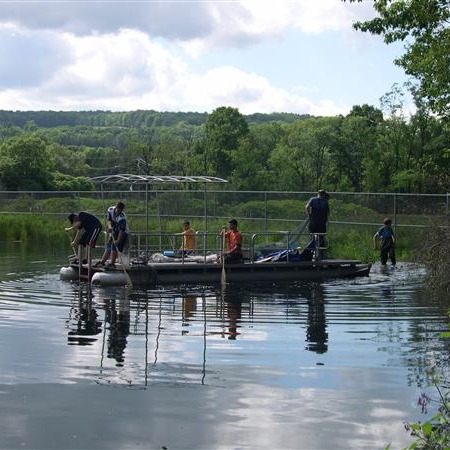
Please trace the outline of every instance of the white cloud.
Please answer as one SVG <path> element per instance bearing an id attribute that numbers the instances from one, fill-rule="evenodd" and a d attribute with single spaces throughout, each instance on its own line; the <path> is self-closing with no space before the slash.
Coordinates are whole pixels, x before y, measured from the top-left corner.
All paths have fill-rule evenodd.
<path id="1" fill-rule="evenodd" d="M 208 3 L 209 7 L 209 16 L 204 15 L 206 20 L 212 20 L 214 24 L 207 39 L 202 36 L 197 36 L 183 41 L 183 46 L 194 55 L 201 53 L 205 48 L 219 46 L 240 48 L 270 39 L 281 39 L 284 34 L 290 30 L 297 30 L 310 34 L 317 34 L 328 31 L 338 31 L 349 32 L 355 20 L 368 18 L 373 16 L 373 8 L 369 5 L 345 3 L 339 0 L 298 0 L 294 1 L 286 0 L 271 1 L 263 0 L 243 0 L 245 1 Z"/>
<path id="2" fill-rule="evenodd" d="M 345 109 L 336 105 L 330 100 L 325 100 L 315 103 L 305 97 L 271 85 L 269 80 L 256 74 L 249 74 L 232 67 L 219 67 L 198 75 L 187 74 L 184 66 L 172 59 L 160 48 L 153 49 L 152 57 L 137 63 L 131 54 L 127 65 L 121 71 L 116 62 L 121 61 L 120 52 L 107 59 L 101 45 L 87 45 L 83 52 L 78 48 L 80 55 L 74 64 L 68 66 L 46 84 L 24 91 L 5 91 L 0 94 L 0 100 L 5 109 L 53 109 L 68 110 L 72 109 L 91 110 L 103 109 L 112 110 L 129 110 L 138 109 L 210 111 L 222 105 L 231 105 L 238 108 L 242 113 L 285 111 L 323 115 L 344 113 Z M 168 71 L 171 77 L 165 77 Z M 97 50 L 100 56 L 96 58 Z"/>
<path id="3" fill-rule="evenodd" d="M 255 60 L 256 66 L 239 64 L 238 60 L 221 61 L 217 56 L 226 51 L 251 60 L 253 50 L 269 43 L 282 47 L 286 33 L 319 34 L 329 30 L 349 33 L 357 14 L 373 14 L 372 8 L 366 4 L 351 4 L 335 0 L 258 1 L 254 0 L 232 1 L 63 1 L 30 1 L 24 2 L 0 2 L 0 103 L 4 109 L 97 109 L 126 110 L 141 109 L 210 111 L 225 104 L 237 107 L 244 113 L 283 111 L 324 115 L 346 113 L 353 103 L 342 105 L 318 96 L 320 86 L 305 83 L 300 79 L 294 83 L 303 87 L 284 85 L 269 69 L 271 55 L 267 54 L 266 72 L 262 71 L 260 61 Z M 303 63 L 293 59 L 280 62 L 280 71 L 289 70 L 289 66 Z"/>
<path id="4" fill-rule="evenodd" d="M 223 104 L 236 106 L 244 113 L 258 112 L 291 111 L 314 114 L 324 114 L 326 109 L 330 112 L 342 112 L 329 101 L 317 105 L 303 97 L 271 85 L 268 79 L 255 73 L 248 73 L 231 66 L 220 66 L 198 74 L 189 70 L 187 64 L 169 48 L 151 39 L 143 33 L 131 30 L 123 30 L 116 34 L 109 34 L 81 37 L 66 33 L 50 39 L 55 47 L 64 49 L 65 58 L 60 67 L 56 67 L 54 52 L 43 52 L 40 56 L 42 67 L 53 68 L 46 72 L 46 77 L 29 77 L 25 91 L 18 88 L 0 91 L 0 99 L 3 109 L 58 109 L 62 110 L 79 109 L 83 110 L 96 109 L 122 110 L 143 109 L 210 111 Z M 40 39 L 42 33 L 28 32 L 27 39 L 31 41 Z"/>
<path id="5" fill-rule="evenodd" d="M 185 64 L 161 45 L 152 41 L 142 33 L 124 30 L 116 35 L 109 35 L 78 37 L 68 34 L 60 36 L 60 40 L 72 58 L 47 77 L 44 81 L 39 80 L 21 94 L 18 90 L 12 96 L 11 91 L 0 93 L 0 99 L 4 107 L 14 108 L 13 104 L 6 106 L 10 101 L 33 105 L 32 107 L 41 109 L 45 106 L 55 105 L 62 109 L 92 109 L 107 108 L 117 110 L 141 107 L 151 108 L 164 105 L 163 98 L 178 84 L 186 69 Z M 21 96 L 27 96 L 27 101 L 20 100 Z"/>
<path id="6" fill-rule="evenodd" d="M 170 39 L 189 39 L 195 36 L 204 36 L 211 28 L 210 21 L 206 20 L 208 16 L 208 4 L 203 2 L 163 1 L 136 1 L 132 0 L 112 1 L 100 1 L 96 0 L 88 1 L 66 0 L 53 1 L 49 0 L 31 0 L 29 1 L 18 1 L 0 2 L 0 13 L 1 21 L 15 24 L 18 26 L 32 30 L 52 30 L 82 35 L 115 33 L 124 28 L 139 30 L 153 36 L 161 36 Z"/>
<path id="7" fill-rule="evenodd" d="M 38 33 L 20 30 L 16 26 L 8 25 L 0 25 L 0 89 L 31 86 L 42 82 L 68 60 L 70 51 L 64 43 L 54 32 L 44 32 Z"/>
<path id="8" fill-rule="evenodd" d="M 269 80 L 254 73 L 246 73 L 233 67 L 217 67 L 198 77 L 192 77 L 184 91 L 186 102 L 191 105 L 194 110 L 198 110 L 201 105 L 205 106 L 208 112 L 220 106 L 225 105 L 237 107 L 242 113 L 247 114 L 256 112 L 267 113 L 285 111 L 316 115 L 333 115 L 347 112 L 347 108 L 336 105 L 330 100 L 324 99 L 316 103 L 294 92 L 290 92 L 284 89 L 272 86 Z"/>
<path id="9" fill-rule="evenodd" d="M 24 2 L 0 2 L 0 16 L 3 23 L 12 23 L 24 28 L 31 29 L 64 31 L 78 35 L 102 34 L 115 33 L 124 28 L 137 30 L 154 37 L 160 37 L 170 40 L 187 41 L 209 38 L 213 42 L 231 45 L 235 44 L 241 46 L 246 42 L 278 35 L 293 27 L 309 33 L 317 33 L 327 30 L 347 29 L 357 17 L 366 17 L 374 11 L 366 5 L 346 3 L 336 0 L 318 0 L 275 1 L 269 0 L 216 1 L 182 1 L 178 0 L 154 1 L 131 0 L 113 1 L 68 1 L 31 0 Z"/>

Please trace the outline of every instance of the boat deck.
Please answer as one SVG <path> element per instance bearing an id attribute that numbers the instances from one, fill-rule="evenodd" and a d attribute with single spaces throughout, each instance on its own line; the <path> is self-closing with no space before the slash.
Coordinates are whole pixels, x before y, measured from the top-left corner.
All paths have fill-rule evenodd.
<path id="1" fill-rule="evenodd" d="M 371 265 L 357 260 L 330 259 L 316 262 L 312 261 L 284 262 L 266 262 L 262 263 L 246 262 L 239 264 L 230 264 L 225 266 L 225 274 L 227 283 L 232 282 L 264 282 L 310 280 L 319 280 L 335 278 L 345 278 L 363 276 L 367 276 L 370 271 Z M 220 284 L 222 277 L 222 265 L 218 263 L 211 263 L 183 261 L 183 262 L 174 261 L 143 264 L 133 264 L 126 270 L 134 285 L 145 286 L 163 284 L 198 284 L 205 283 Z M 92 283 L 102 285 L 117 285 L 124 284 L 125 277 L 124 268 L 119 265 L 114 269 L 107 269 L 91 268 Z M 70 277 L 79 278 L 79 266 L 74 264 L 66 270 L 65 277 L 61 271 L 62 278 L 70 279 Z M 81 275 L 83 279 L 87 280 L 88 270 L 87 266 L 82 266 Z"/>

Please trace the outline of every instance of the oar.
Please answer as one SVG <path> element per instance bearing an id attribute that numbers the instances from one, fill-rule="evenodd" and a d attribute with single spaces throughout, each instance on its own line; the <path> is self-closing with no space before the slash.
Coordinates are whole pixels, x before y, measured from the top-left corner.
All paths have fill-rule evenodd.
<path id="1" fill-rule="evenodd" d="M 118 249 L 113 239 L 113 244 L 117 252 L 119 261 L 122 267 L 126 281 L 126 287 L 130 287 L 131 288 L 133 287 L 130 275 L 128 273 L 125 268 L 125 265 L 122 258 L 122 254 Z"/>
<path id="2" fill-rule="evenodd" d="M 74 255 L 78 261 L 78 276 L 79 282 L 81 279 L 82 266 L 81 255 L 81 247 L 79 244 L 78 248 L 78 252 L 76 251 L 74 246 L 72 243 L 72 239 L 69 233 L 69 232 L 73 227 L 69 228 L 65 228 L 65 230 L 68 236 L 69 242 L 69 243 L 74 253 Z M 69 260 L 69 262 L 73 262 L 71 261 Z"/>
<path id="3" fill-rule="evenodd" d="M 71 231 L 71 228 L 65 228 L 65 233 L 66 231 L 69 240 L 69 244 L 71 247 L 73 251 L 73 256 L 78 257 L 74 245 L 72 244 L 72 240 L 71 236 L 69 232 L 70 229 Z"/>
<path id="4" fill-rule="evenodd" d="M 221 281 L 221 284 L 222 290 L 225 288 L 226 284 L 226 280 L 225 261 L 225 229 L 222 229 L 222 256 L 221 260 L 222 264 Z"/>

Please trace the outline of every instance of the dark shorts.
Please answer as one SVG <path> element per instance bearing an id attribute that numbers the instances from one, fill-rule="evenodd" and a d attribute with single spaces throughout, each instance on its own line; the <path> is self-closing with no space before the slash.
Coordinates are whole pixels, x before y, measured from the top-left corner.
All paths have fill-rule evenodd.
<path id="1" fill-rule="evenodd" d="M 326 233 L 326 221 L 325 223 L 321 222 L 310 221 L 308 228 L 310 233 Z"/>
<path id="2" fill-rule="evenodd" d="M 385 265 L 389 259 L 391 260 L 392 264 L 396 265 L 396 261 L 395 246 L 391 245 L 393 246 L 390 246 L 382 247 L 380 253 L 380 258 L 381 264 Z"/>
<path id="3" fill-rule="evenodd" d="M 225 255 L 225 263 L 227 264 L 231 264 L 242 263 L 243 259 L 243 255 L 240 253 L 230 253 L 232 254 Z"/>
<path id="4" fill-rule="evenodd" d="M 96 247 L 96 243 L 98 236 L 101 231 L 102 227 L 100 225 L 100 227 L 89 229 L 86 230 L 82 236 L 79 242 L 79 245 L 86 246 L 90 246 L 88 247 L 94 248 Z"/>

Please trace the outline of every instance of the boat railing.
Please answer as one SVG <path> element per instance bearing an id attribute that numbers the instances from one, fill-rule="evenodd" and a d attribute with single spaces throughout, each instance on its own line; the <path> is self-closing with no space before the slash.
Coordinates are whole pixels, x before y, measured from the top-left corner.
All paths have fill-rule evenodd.
<path id="1" fill-rule="evenodd" d="M 130 252 L 134 258 L 144 257 L 148 260 L 152 255 L 159 254 L 168 257 L 176 257 L 177 261 L 181 260 L 181 262 L 192 260 L 191 256 L 201 256 L 205 261 L 213 255 L 220 255 L 222 252 L 222 237 L 216 232 L 211 232 L 195 231 L 195 249 L 188 249 L 184 247 L 185 243 L 183 237 L 183 233 L 161 232 L 137 233 L 133 233 L 131 240 Z"/>
<path id="2" fill-rule="evenodd" d="M 150 259 L 152 255 L 159 254 L 168 257 L 175 257 L 178 262 L 192 261 L 191 256 L 202 257 L 204 262 L 210 261 L 213 255 L 220 256 L 222 252 L 223 240 L 221 234 L 214 232 L 195 231 L 195 249 L 184 249 L 184 241 L 182 233 L 163 232 L 133 233 L 130 248 L 130 257 L 136 259 L 140 257 Z M 243 246 L 244 260 L 254 262 L 262 256 L 286 251 L 286 262 L 290 257 L 290 251 L 302 251 L 314 240 L 312 248 L 314 261 L 320 261 L 326 248 L 324 237 L 326 233 L 316 233 L 312 235 L 305 233 L 303 246 L 299 243 L 299 234 L 286 231 L 275 231 L 271 232 L 243 233 Z"/>
<path id="3" fill-rule="evenodd" d="M 277 231 L 275 232 L 260 232 L 252 234 L 251 238 L 250 253 L 250 259 L 253 261 L 264 252 L 268 252 L 273 253 L 277 251 L 289 250 L 294 245 L 292 233 L 288 231 Z M 281 240 L 279 239 L 275 241 L 274 239 L 280 238 L 281 236 Z M 263 240 L 266 242 L 257 242 Z"/>
<path id="4" fill-rule="evenodd" d="M 316 233 L 312 234 L 308 233 L 304 234 L 305 245 L 300 245 L 298 233 L 286 231 L 278 231 L 274 232 L 260 232 L 252 234 L 251 238 L 250 253 L 250 259 L 254 261 L 265 254 L 272 254 L 286 251 L 286 261 L 288 261 L 291 255 L 290 251 L 313 250 L 313 261 L 320 261 L 326 249 L 325 237 L 327 233 Z M 277 240 L 278 236 L 282 238 Z M 266 242 L 258 242 L 263 240 Z"/>

